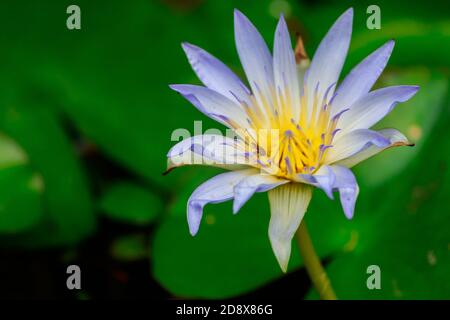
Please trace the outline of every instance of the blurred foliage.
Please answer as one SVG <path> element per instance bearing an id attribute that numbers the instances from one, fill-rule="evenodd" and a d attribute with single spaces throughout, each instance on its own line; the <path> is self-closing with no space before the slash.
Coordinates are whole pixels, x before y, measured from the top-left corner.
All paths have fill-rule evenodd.
<path id="1" fill-rule="evenodd" d="M 148 224 L 154 220 L 162 210 L 162 204 L 160 199 L 155 195 L 149 191 L 137 185 L 125 182 L 113 184 L 107 191 L 105 195 L 100 200 L 100 208 L 104 213 L 106 215 L 114 219 L 127 223 L 139 225 L 143 225 Z"/>
<path id="2" fill-rule="evenodd" d="M 146 236 L 138 234 L 136 235 L 130 235 L 124 236 L 116 240 L 113 244 L 111 248 L 111 252 L 113 257 L 118 260 L 123 261 L 134 261 L 144 259 L 147 257 L 148 251 L 146 241 Z"/>
<path id="3" fill-rule="evenodd" d="M 67 1 L 3 1 L 0 5 L 0 64 L 0 246 L 36 248 L 60 246 L 73 247 L 96 231 L 97 212 L 118 222 L 146 227 L 153 224 L 148 236 L 130 235 L 115 239 L 110 251 L 117 260 L 133 261 L 149 255 L 152 275 L 175 296 L 217 298 L 230 297 L 245 293 L 282 276 L 271 250 L 267 234 L 269 214 L 266 195 L 257 195 L 234 217 L 229 203 L 207 206 L 199 235 L 193 239 L 189 234 L 185 217 L 186 200 L 197 185 L 221 170 L 201 167 L 180 168 L 162 177 L 166 164 L 165 154 L 174 143 L 171 134 L 176 128 L 186 128 L 192 132 L 194 120 L 202 120 L 203 130 L 218 126 L 169 89 L 169 83 L 198 83 L 180 47 L 181 41 L 189 41 L 213 53 L 243 77 L 243 73 L 234 48 L 233 8 L 238 7 L 253 21 L 271 47 L 277 16 L 284 12 L 292 34 L 301 33 L 310 56 L 335 19 L 351 5 L 355 10 L 353 37 L 344 73 L 385 41 L 395 38 L 396 46 L 385 74 L 377 85 L 420 84 L 422 89 L 410 102 L 399 105 L 379 127 L 397 127 L 416 143 L 416 147 L 390 150 L 358 166 L 356 172 L 361 188 L 355 219 L 346 220 L 337 201 L 330 201 L 320 191 L 316 191 L 306 217 L 313 240 L 320 256 L 332 262 L 326 267 L 340 298 L 450 298 L 448 267 L 450 248 L 447 226 L 449 222 L 449 128 L 448 74 L 450 63 L 450 22 L 447 2 L 380 1 L 382 30 L 367 30 L 366 23 L 368 1 L 203 0 L 138 0 L 126 5 L 121 1 L 76 1 L 82 11 L 82 30 L 70 31 L 65 28 Z M 99 178 L 101 169 L 93 166 L 85 146 L 86 142 L 95 146 L 96 151 L 130 174 L 122 180 Z M 372 264 L 380 265 L 382 272 L 382 290 L 369 291 L 366 286 L 366 267 Z M 303 264 L 296 248 L 289 265 L 292 272 Z"/>

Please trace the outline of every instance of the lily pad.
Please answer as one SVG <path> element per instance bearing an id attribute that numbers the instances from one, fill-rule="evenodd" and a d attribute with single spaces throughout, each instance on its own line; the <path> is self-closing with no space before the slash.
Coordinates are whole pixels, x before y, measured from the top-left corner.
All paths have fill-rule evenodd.
<path id="1" fill-rule="evenodd" d="M 145 225 L 155 220 L 162 211 L 162 204 L 160 199 L 149 190 L 135 184 L 128 182 L 121 182 L 111 186 L 100 200 L 99 207 L 104 214 L 113 219 L 123 222 L 138 225 Z"/>

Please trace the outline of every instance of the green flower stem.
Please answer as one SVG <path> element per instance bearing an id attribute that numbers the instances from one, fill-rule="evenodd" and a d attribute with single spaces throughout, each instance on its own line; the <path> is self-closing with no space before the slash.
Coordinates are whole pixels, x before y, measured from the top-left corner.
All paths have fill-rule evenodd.
<path id="1" fill-rule="evenodd" d="M 306 269 L 313 284 L 317 291 L 319 292 L 321 299 L 326 300 L 336 300 L 337 298 L 332 287 L 329 279 L 323 267 L 319 258 L 316 253 L 307 229 L 306 222 L 302 221 L 296 233 L 296 239 L 301 253 L 303 258 Z"/>

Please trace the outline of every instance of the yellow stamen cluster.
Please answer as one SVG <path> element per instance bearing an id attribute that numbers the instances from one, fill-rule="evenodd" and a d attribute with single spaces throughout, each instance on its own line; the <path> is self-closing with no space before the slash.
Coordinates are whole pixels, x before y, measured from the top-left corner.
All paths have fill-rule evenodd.
<path id="1" fill-rule="evenodd" d="M 321 98 L 317 92 L 317 86 L 310 105 L 307 109 L 308 98 L 305 87 L 300 100 L 300 110 L 296 121 L 294 114 L 294 108 L 298 108 L 290 100 L 288 92 L 280 92 L 277 96 L 277 103 L 276 107 L 267 103 L 267 99 L 261 97 L 253 98 L 253 105 L 259 106 L 255 108 L 244 104 L 247 111 L 249 128 L 239 135 L 245 140 L 249 156 L 253 158 L 260 168 L 273 174 L 284 178 L 293 179 L 296 175 L 312 173 L 322 165 L 325 153 L 332 145 L 333 137 L 337 131 L 336 127 L 339 115 L 331 117 L 330 113 L 332 100 L 327 98 L 327 91 Z"/>

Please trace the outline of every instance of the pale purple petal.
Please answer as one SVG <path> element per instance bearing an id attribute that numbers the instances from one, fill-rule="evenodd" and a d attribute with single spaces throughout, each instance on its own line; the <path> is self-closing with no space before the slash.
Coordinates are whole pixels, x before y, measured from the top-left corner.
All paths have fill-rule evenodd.
<path id="1" fill-rule="evenodd" d="M 167 154 L 168 160 L 168 169 L 175 167 L 186 165 L 202 165 L 215 166 L 230 169 L 240 168 L 244 165 L 256 165 L 251 162 L 251 158 L 245 156 L 244 147 L 241 140 L 235 140 L 225 136 L 210 134 L 204 134 L 187 138 L 181 141 L 172 147 Z"/>
<path id="2" fill-rule="evenodd" d="M 241 107 L 231 100 L 215 91 L 205 87 L 193 85 L 185 85 L 182 84 L 178 85 L 170 85 L 170 88 L 180 93 L 198 109 L 207 116 L 230 128 L 235 128 L 231 123 L 235 123 L 240 128 L 244 128 L 248 126 L 246 113 Z"/>
<path id="3" fill-rule="evenodd" d="M 342 166 L 334 165 L 330 167 L 334 173 L 336 178 L 333 188 L 334 190 L 338 190 L 340 195 L 340 199 L 343 209 L 345 216 L 349 219 L 353 218 L 356 201 L 359 193 L 359 187 L 355 177 L 351 170 Z"/>
<path id="4" fill-rule="evenodd" d="M 234 18 L 236 46 L 240 60 L 245 72 L 253 93 L 261 105 L 263 101 L 271 105 L 274 101 L 273 91 L 274 87 L 273 62 L 271 54 L 264 40 L 253 24 L 249 20 L 246 16 L 242 14 L 239 10 L 235 9 Z"/>
<path id="5" fill-rule="evenodd" d="M 204 206 L 209 203 L 220 203 L 229 200 L 233 198 L 234 186 L 247 176 L 259 172 L 255 169 L 249 169 L 247 170 L 233 171 L 220 174 L 208 180 L 202 184 L 193 192 L 188 201 L 187 208 L 187 216 L 190 233 L 194 236 L 198 231 L 203 212 Z"/>
<path id="6" fill-rule="evenodd" d="M 376 50 L 355 67 L 350 72 L 339 86 L 336 93 L 336 96 L 333 102 L 332 109 L 333 114 L 337 114 L 342 110 L 351 106 L 356 101 L 363 96 L 368 93 L 384 69 L 392 52 L 394 45 L 394 41 L 391 40 Z"/>
<path id="7" fill-rule="evenodd" d="M 233 213 L 237 213 L 241 208 L 251 197 L 256 192 L 265 192 L 270 190 L 281 185 L 290 182 L 287 180 L 281 179 L 274 176 L 262 173 L 254 175 L 245 178 L 236 185 L 234 189 L 234 194 Z"/>
<path id="8" fill-rule="evenodd" d="M 332 147 L 328 149 L 325 158 L 325 162 L 329 164 L 334 163 L 341 160 L 352 156 L 366 149 L 372 145 L 374 145 L 379 148 L 384 148 L 390 145 L 389 140 L 379 133 L 375 131 L 367 129 L 358 129 L 341 136 L 334 142 Z"/>
<path id="9" fill-rule="evenodd" d="M 308 93 L 308 105 L 311 106 L 315 90 L 318 85 L 317 95 L 321 98 L 327 89 L 338 81 L 339 76 L 346 58 L 351 38 L 353 14 L 353 10 L 351 7 L 339 17 L 321 42 L 312 59 L 306 80 Z M 331 90 L 330 95 L 333 95 L 333 90 Z"/>
<path id="10" fill-rule="evenodd" d="M 293 112 L 292 116 L 297 122 L 299 117 L 300 107 L 300 95 L 294 51 L 293 52 L 291 41 L 286 23 L 283 16 L 281 16 L 276 29 L 275 34 L 273 58 L 274 64 L 274 68 L 275 86 L 277 90 L 279 105 L 282 106 L 281 101 L 289 101 L 292 103 L 288 106 L 292 110 L 280 110 L 280 112 Z"/>
<path id="11" fill-rule="evenodd" d="M 321 189 L 326 193 L 329 198 L 333 199 L 332 192 L 338 191 L 340 195 L 340 200 L 345 214 L 347 218 L 351 219 L 353 216 L 356 200 L 359 193 L 359 188 L 355 178 L 351 170 L 343 166 L 333 164 L 335 165 L 322 165 L 317 172 L 312 175 L 302 175 L 301 179 L 304 179 L 305 183 Z"/>
<path id="12" fill-rule="evenodd" d="M 367 159 L 379 153 L 387 148 L 399 146 L 407 146 L 412 144 L 408 140 L 402 133 L 395 129 L 382 129 L 377 132 L 389 140 L 389 145 L 384 147 L 379 147 L 375 145 L 372 145 L 365 149 L 349 157 L 339 161 L 336 164 L 350 168 Z"/>
<path id="13" fill-rule="evenodd" d="M 333 190 L 335 183 L 336 177 L 332 169 L 328 166 L 324 165 L 313 175 L 315 182 L 314 186 L 315 185 L 323 190 L 330 199 L 333 199 Z"/>
<path id="14" fill-rule="evenodd" d="M 392 86 L 372 91 L 355 102 L 339 121 L 339 126 L 342 130 L 342 133 L 358 129 L 365 129 L 370 128 L 386 116 L 398 103 L 407 101 L 408 100 L 415 95 L 419 88 L 418 86 Z"/>
<path id="15" fill-rule="evenodd" d="M 194 45 L 187 43 L 183 43 L 182 46 L 194 71 L 202 82 L 209 88 L 223 95 L 233 101 L 239 103 L 242 101 L 249 103 L 249 97 L 250 92 L 234 72 L 233 72 L 222 62 L 204 50 Z"/>

